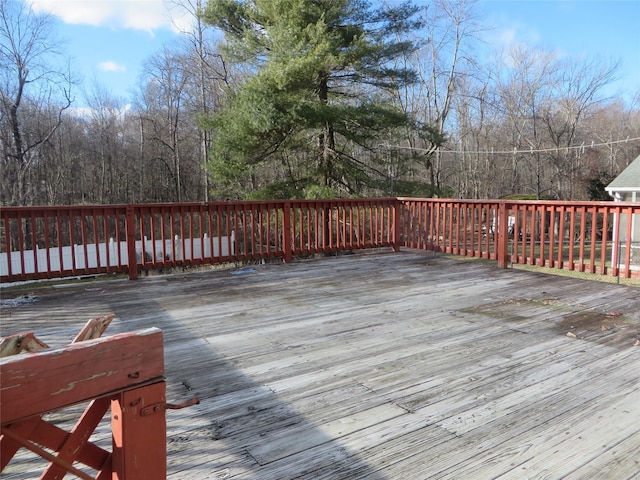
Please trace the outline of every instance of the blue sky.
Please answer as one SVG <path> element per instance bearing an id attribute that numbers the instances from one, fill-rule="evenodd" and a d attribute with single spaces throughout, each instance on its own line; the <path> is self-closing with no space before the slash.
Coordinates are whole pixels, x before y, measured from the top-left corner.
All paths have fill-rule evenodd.
<path id="1" fill-rule="evenodd" d="M 557 52 L 561 55 L 576 58 L 593 58 L 603 61 L 620 60 L 622 64 L 619 72 L 620 80 L 615 83 L 607 94 L 620 93 L 627 101 L 631 101 L 633 96 L 640 93 L 640 0 L 479 0 L 480 9 L 486 16 L 487 23 L 493 25 L 495 29 L 485 36 L 496 48 L 501 44 L 520 43 Z"/>
<path id="2" fill-rule="evenodd" d="M 485 24 L 494 28 L 484 34 L 485 41 L 498 49 L 516 43 L 556 51 L 562 55 L 595 58 L 607 61 L 612 58 L 622 60 L 621 79 L 612 86 L 608 94 L 619 93 L 629 102 L 640 90 L 640 0 L 479 0 L 478 8 L 485 18 Z M 174 14 L 173 18 L 169 15 L 166 2 L 162 0 L 33 0 L 33 9 L 51 12 L 56 18 L 56 34 L 67 42 L 63 47 L 72 58 L 75 71 L 83 77 L 85 87 L 90 88 L 95 82 L 114 94 L 128 101 L 141 73 L 144 61 L 167 44 L 178 40 L 178 29 L 187 25 L 188 17 Z M 426 0 L 417 0 L 417 4 L 424 4 Z M 78 98 L 78 103 L 83 104 L 82 98 Z"/>

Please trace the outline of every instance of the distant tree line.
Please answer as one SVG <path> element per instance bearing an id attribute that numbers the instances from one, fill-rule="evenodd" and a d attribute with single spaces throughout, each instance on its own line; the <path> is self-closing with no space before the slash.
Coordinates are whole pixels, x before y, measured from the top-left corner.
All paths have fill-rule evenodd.
<path id="1" fill-rule="evenodd" d="M 173 7 L 186 10 L 193 16 L 192 28 L 147 60 L 136 92 L 128 99 L 116 97 L 104 85 L 94 84 L 82 92 L 49 17 L 33 13 L 23 2 L 0 0 L 0 147 L 2 154 L 0 205 L 91 204 L 201 201 L 254 198 L 311 198 L 343 196 L 433 196 L 482 199 L 509 196 L 546 199 L 602 200 L 604 186 L 640 153 L 640 97 L 640 88 L 631 102 L 604 94 L 620 73 L 616 60 L 562 58 L 552 52 L 518 47 L 488 56 L 480 39 L 485 27 L 474 0 L 436 0 L 421 8 L 411 3 L 358 0 L 215 0 L 182 0 Z M 80 97 L 88 107 L 76 109 Z"/>

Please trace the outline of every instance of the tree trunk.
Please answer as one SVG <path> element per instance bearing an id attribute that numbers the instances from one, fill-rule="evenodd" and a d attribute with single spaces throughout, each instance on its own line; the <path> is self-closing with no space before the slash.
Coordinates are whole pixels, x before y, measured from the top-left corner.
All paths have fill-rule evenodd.
<path id="1" fill-rule="evenodd" d="M 319 158 L 318 162 L 319 180 L 319 184 L 326 187 L 331 186 L 333 175 L 333 159 L 335 152 L 335 133 L 331 122 L 326 122 L 318 139 Z M 328 83 L 325 77 L 320 82 L 318 95 L 320 102 L 325 106 L 328 102 Z"/>

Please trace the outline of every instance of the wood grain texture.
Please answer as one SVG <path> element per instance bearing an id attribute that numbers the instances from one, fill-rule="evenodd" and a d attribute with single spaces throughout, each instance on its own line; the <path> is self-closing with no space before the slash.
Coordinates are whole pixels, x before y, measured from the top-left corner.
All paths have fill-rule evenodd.
<path id="1" fill-rule="evenodd" d="M 39 415 L 97 397 L 106 395 L 113 391 L 161 377 L 164 371 L 163 341 L 162 332 L 157 329 L 151 328 L 129 333 L 124 333 L 110 337 L 76 343 L 63 348 L 7 357 L 0 360 L 0 372 L 2 379 L 0 390 L 0 416 L 3 425 L 34 415 Z"/>
<path id="2" fill-rule="evenodd" d="M 158 326 L 164 333 L 167 402 L 179 402 L 198 395 L 202 403 L 187 409 L 167 412 L 168 478 L 173 479 L 439 479 L 537 478 L 606 479 L 640 478 L 640 346 L 640 294 L 637 288 L 514 270 L 499 270 L 492 263 L 406 251 L 396 253 L 347 255 L 279 264 L 255 265 L 242 274 L 215 271 L 142 278 L 135 282 L 117 281 L 50 287 L 36 291 L 37 301 L 4 311 L 1 332 L 32 331 L 54 348 L 65 343 L 87 318 L 114 311 L 110 334 Z M 28 460 L 5 472 L 8 479 L 28 478 Z"/>

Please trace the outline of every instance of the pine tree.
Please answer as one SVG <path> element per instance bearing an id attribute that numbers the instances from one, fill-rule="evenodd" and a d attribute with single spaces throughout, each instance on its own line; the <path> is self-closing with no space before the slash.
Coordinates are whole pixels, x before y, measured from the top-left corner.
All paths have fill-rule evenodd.
<path id="1" fill-rule="evenodd" d="M 212 175 L 221 192 L 235 196 L 246 196 L 246 190 L 259 190 L 258 195 L 281 197 L 356 195 L 375 187 L 385 178 L 385 171 L 376 162 L 375 148 L 391 133 L 407 126 L 411 120 L 391 102 L 391 91 L 416 80 L 414 72 L 394 66 L 394 61 L 414 49 L 412 42 L 397 40 L 420 26 L 415 17 L 419 8 L 407 2 L 395 7 L 373 8 L 367 0 L 211 0 L 203 14 L 204 20 L 224 31 L 226 41 L 225 50 L 231 60 L 244 66 L 249 73 L 245 81 L 227 95 L 225 105 L 202 122 L 213 131 Z"/>

